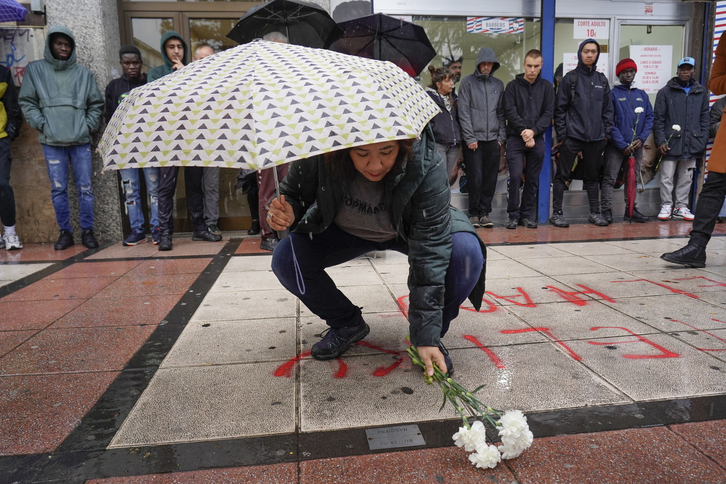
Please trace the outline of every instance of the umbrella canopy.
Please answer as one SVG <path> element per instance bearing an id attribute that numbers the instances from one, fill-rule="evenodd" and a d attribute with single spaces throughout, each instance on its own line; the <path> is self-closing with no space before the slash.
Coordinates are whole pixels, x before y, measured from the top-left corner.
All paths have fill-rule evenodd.
<path id="1" fill-rule="evenodd" d="M 247 43 L 268 33 L 277 31 L 285 35 L 290 43 L 309 47 L 322 48 L 327 48 L 332 41 L 340 35 L 341 30 L 327 12 L 320 6 L 307 2 L 288 0 L 274 0 L 264 4 L 256 6 L 247 12 L 227 35 L 227 37 L 241 44 Z"/>
<path id="2" fill-rule="evenodd" d="M 133 89 L 117 108 L 98 147 L 106 168 L 117 169 L 156 166 L 213 166 L 258 169 L 345 148 L 390 140 L 416 137 L 439 110 L 437 106 L 417 83 L 392 63 L 365 59 L 325 50 L 258 40 L 205 58 L 146 85 Z"/>
<path id="3" fill-rule="evenodd" d="M 23 21 L 28 11 L 15 0 L 0 0 L 0 22 L 8 22 Z"/>
<path id="4" fill-rule="evenodd" d="M 331 50 L 373 59 L 386 60 L 393 62 L 412 76 L 417 76 L 436 55 L 435 51 L 422 27 L 399 19 L 382 14 L 376 14 L 360 18 L 338 24 L 343 30 L 342 36 L 330 45 Z"/>

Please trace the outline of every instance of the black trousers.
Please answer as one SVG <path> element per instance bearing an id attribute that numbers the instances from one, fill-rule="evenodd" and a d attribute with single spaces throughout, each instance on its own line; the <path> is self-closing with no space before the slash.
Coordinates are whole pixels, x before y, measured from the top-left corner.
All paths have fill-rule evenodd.
<path id="1" fill-rule="evenodd" d="M 171 235 L 174 230 L 173 212 L 174 200 L 179 168 L 180 167 L 164 167 L 160 168 L 158 188 L 158 203 L 159 225 L 161 232 Z M 207 229 L 204 220 L 204 198 L 202 186 L 203 167 L 185 167 L 185 188 L 188 206 L 194 231 L 203 231 Z"/>
<path id="2" fill-rule="evenodd" d="M 583 158 L 577 160 L 582 166 L 582 171 L 584 186 L 587 192 L 589 205 L 591 213 L 600 213 L 599 192 L 599 177 L 603 162 L 604 151 L 606 144 L 606 140 L 588 142 L 566 137 L 561 146 L 558 167 L 553 186 L 553 213 L 562 213 L 562 206 L 566 182 L 569 178 L 578 153 L 583 152 Z"/>
<path id="3" fill-rule="evenodd" d="M 0 220 L 2 224 L 8 227 L 14 226 L 16 222 L 16 209 L 15 205 L 14 192 L 9 182 L 12 159 L 11 158 L 11 143 L 9 137 L 0 139 Z"/>
<path id="4" fill-rule="evenodd" d="M 537 195 L 540 174 L 543 164 L 545 149 L 544 137 L 535 138 L 535 146 L 528 149 L 520 136 L 507 137 L 506 152 L 506 158 L 509 172 L 508 205 L 507 209 L 510 219 L 531 218 L 531 211 Z M 524 188 L 520 204 L 520 189 L 522 185 L 522 175 L 524 171 Z"/>
<path id="5" fill-rule="evenodd" d="M 726 174 L 713 172 L 709 172 L 697 201 L 693 226 L 690 236 L 690 243 L 705 247 L 708 243 L 715 226 L 716 220 L 726 197 Z"/>
<path id="6" fill-rule="evenodd" d="M 491 205 L 496 187 L 500 156 L 500 144 L 496 141 L 478 141 L 478 146 L 476 150 L 472 150 L 464 145 L 464 158 L 466 166 L 469 206 L 469 216 L 488 216 L 492 209 Z"/>

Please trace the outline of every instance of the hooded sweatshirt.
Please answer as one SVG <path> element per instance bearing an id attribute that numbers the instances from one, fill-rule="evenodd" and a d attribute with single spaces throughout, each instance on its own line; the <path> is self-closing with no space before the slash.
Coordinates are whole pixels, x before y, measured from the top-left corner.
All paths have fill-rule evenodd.
<path id="1" fill-rule="evenodd" d="M 459 117 L 464 143 L 468 145 L 477 141 L 497 141 L 503 145 L 506 139 L 505 126 L 504 105 L 503 101 L 504 85 L 502 81 L 492 76 L 500 66 L 493 49 L 484 46 L 479 52 L 474 73 L 465 77 L 461 83 L 459 91 Z M 481 73 L 478 66 L 483 62 L 493 62 L 493 68 L 489 75 Z"/>
<path id="2" fill-rule="evenodd" d="M 146 84 L 147 80 L 146 74 L 140 73 L 139 77 L 135 79 L 130 79 L 124 74 L 119 78 L 112 80 L 107 86 L 105 92 L 105 104 L 104 117 L 107 124 L 113 115 L 116 109 L 121 102 L 128 94 L 131 90 L 142 85 Z"/>
<path id="3" fill-rule="evenodd" d="M 44 60 L 32 61 L 25 69 L 24 76 L 19 96 L 19 103 L 29 125 L 38 131 L 40 143 L 55 146 L 69 146 L 91 143 L 91 133 L 98 129 L 104 104 L 104 99 L 98 88 L 95 78 L 89 69 L 77 64 L 75 40 L 71 31 L 63 26 L 54 26 L 49 29 L 44 54 Z M 55 59 L 52 54 L 50 45 L 52 37 L 57 33 L 63 34 L 71 39 L 72 48 L 70 57 L 66 60 Z"/>
<path id="4" fill-rule="evenodd" d="M 614 112 L 607 78 L 596 70 L 600 52 L 600 45 L 593 39 L 586 39 L 580 46 L 578 50 L 578 64 L 575 69 L 565 74 L 559 86 L 555 103 L 554 122 L 558 139 L 562 140 L 567 137 L 586 142 L 601 141 L 610 137 L 614 122 Z M 582 48 L 591 42 L 597 46 L 598 54 L 593 65 L 589 67 L 582 62 Z"/>
<path id="5" fill-rule="evenodd" d="M 652 106 L 646 92 L 637 88 L 633 85 L 616 84 L 611 91 L 611 98 L 613 102 L 615 124 L 612 130 L 609 142 L 619 150 L 623 151 L 636 139 L 640 139 L 644 145 L 651 132 L 654 118 Z M 635 109 L 642 108 L 642 113 L 636 114 Z M 633 132 L 635 129 L 635 137 Z"/>
<path id="6" fill-rule="evenodd" d="M 183 65 L 187 65 L 188 61 L 188 47 L 181 35 L 175 31 L 171 30 L 164 33 L 161 38 L 160 47 L 161 54 L 164 61 L 163 65 L 152 68 L 149 72 L 147 78 L 147 82 L 152 82 L 172 72 L 173 62 L 168 57 L 165 50 L 165 44 L 169 39 L 174 38 L 180 40 L 184 49 L 182 60 Z"/>

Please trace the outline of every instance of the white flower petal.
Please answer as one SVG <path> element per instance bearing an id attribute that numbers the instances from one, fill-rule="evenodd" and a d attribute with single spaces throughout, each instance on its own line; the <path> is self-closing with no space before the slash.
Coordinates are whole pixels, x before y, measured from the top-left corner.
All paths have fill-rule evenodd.
<path id="1" fill-rule="evenodd" d="M 469 460 L 478 468 L 494 468 L 500 462 L 501 458 L 499 450 L 493 445 L 487 445 L 485 444 L 476 448 L 476 452 L 469 456 Z"/>

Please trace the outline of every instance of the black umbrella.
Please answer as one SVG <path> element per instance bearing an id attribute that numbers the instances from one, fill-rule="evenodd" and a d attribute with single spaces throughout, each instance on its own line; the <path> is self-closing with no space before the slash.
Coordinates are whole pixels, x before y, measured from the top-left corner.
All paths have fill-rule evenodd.
<path id="1" fill-rule="evenodd" d="M 425 32 L 421 26 L 382 14 L 375 14 L 337 24 L 344 30 L 340 38 L 331 44 L 330 49 L 343 53 L 374 59 L 391 61 L 413 76 L 417 76 L 431 60 L 435 57 L 436 53 Z"/>
<path id="2" fill-rule="evenodd" d="M 260 38 L 269 33 L 277 31 L 285 35 L 291 44 L 317 48 L 327 48 L 332 41 L 340 36 L 341 30 L 327 12 L 318 5 L 300 1 L 286 0 L 274 0 L 264 4 L 256 6 L 245 13 L 232 30 L 228 33 L 227 37 L 241 44 L 249 42 L 256 38 Z"/>

